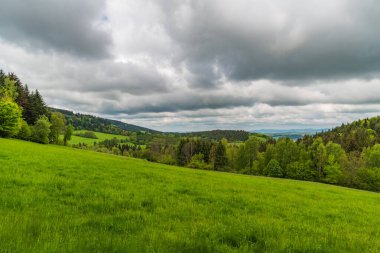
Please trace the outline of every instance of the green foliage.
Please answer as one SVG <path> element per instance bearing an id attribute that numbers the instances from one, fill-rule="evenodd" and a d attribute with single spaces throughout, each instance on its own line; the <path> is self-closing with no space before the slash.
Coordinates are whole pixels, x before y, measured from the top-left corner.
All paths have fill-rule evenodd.
<path id="1" fill-rule="evenodd" d="M 21 127 L 17 135 L 17 138 L 24 140 L 29 140 L 32 134 L 32 131 L 30 127 L 25 120 L 21 120 Z"/>
<path id="2" fill-rule="evenodd" d="M 69 140 L 70 142 L 72 135 L 74 131 L 74 129 L 72 125 L 68 125 L 65 130 L 64 137 L 64 145 L 66 146 Z"/>
<path id="3" fill-rule="evenodd" d="M 32 129 L 32 139 L 35 143 L 36 142 L 44 144 L 48 144 L 49 142 L 49 135 L 51 130 L 50 129 L 51 124 L 46 116 L 42 115 L 36 122 Z"/>
<path id="4" fill-rule="evenodd" d="M 216 170 L 223 171 L 228 164 L 228 158 L 226 152 L 226 146 L 225 142 L 221 140 L 222 141 L 219 141 L 216 147 L 214 165 L 214 170 Z"/>
<path id="5" fill-rule="evenodd" d="M 357 174 L 357 183 L 359 187 L 359 188 L 367 190 L 375 191 L 380 192 L 380 168 L 360 168 Z"/>
<path id="6" fill-rule="evenodd" d="M 83 132 L 77 132 L 73 135 L 82 137 L 87 138 L 94 139 L 98 139 L 98 138 L 94 132 L 92 131 L 87 131 Z"/>
<path id="7" fill-rule="evenodd" d="M 375 167 L 380 168 L 380 144 L 377 144 L 370 148 L 366 148 L 363 152 L 362 156 L 364 163 L 365 166 L 368 167 Z"/>
<path id="8" fill-rule="evenodd" d="M 207 170 L 211 170 L 212 168 L 212 166 L 206 163 L 205 164 L 204 158 L 204 154 L 200 153 L 193 155 L 190 162 L 187 166 L 191 168 Z"/>
<path id="9" fill-rule="evenodd" d="M 253 167 L 253 164 L 257 157 L 259 149 L 260 142 L 257 138 L 253 137 L 250 137 L 245 143 L 245 148 L 246 158 L 248 161 L 248 167 L 251 168 Z"/>
<path id="10" fill-rule="evenodd" d="M 369 118 L 356 121 L 349 124 L 342 124 L 341 126 L 325 132 L 319 133 L 315 136 L 306 136 L 299 142 L 302 142 L 308 146 L 317 138 L 322 138 L 324 143 L 333 142 L 341 145 L 344 150 L 348 153 L 353 152 L 361 152 L 364 148 L 372 146 L 377 143 L 380 139 L 380 116 Z"/>
<path id="11" fill-rule="evenodd" d="M 109 140 L 115 138 L 119 140 L 128 141 L 126 140 L 130 141 L 130 137 L 128 136 L 121 135 L 117 135 L 105 133 L 97 132 L 93 132 L 97 139 L 83 137 L 82 135 L 86 132 L 90 132 L 89 131 L 83 130 L 74 130 L 73 133 L 70 143 L 70 144 L 74 144 L 85 143 L 88 145 L 93 145 L 95 141 L 97 143 L 98 143 L 107 139 Z"/>
<path id="12" fill-rule="evenodd" d="M 327 162 L 327 164 L 324 169 L 325 176 L 323 179 L 323 181 L 328 183 L 335 184 L 339 183 L 342 179 L 343 178 L 343 174 L 341 170 L 341 166 L 339 164 L 335 159 L 334 155 L 329 155 Z"/>
<path id="13" fill-rule="evenodd" d="M 22 117 L 29 125 L 33 125 L 39 117 L 41 115 L 49 116 L 47 108 L 40 93 L 36 89 L 36 91 L 29 92 L 27 85 L 23 85 L 20 80 L 14 73 L 10 73 L 6 76 L 2 70 L 0 70 L 0 98 L 5 98 L 16 102 L 22 109 Z"/>
<path id="14" fill-rule="evenodd" d="M 9 99 L 13 101 L 18 97 L 18 95 L 14 81 L 9 78 L 10 77 L 5 77 L 0 85 L 0 99 Z"/>
<path id="15" fill-rule="evenodd" d="M 246 147 L 244 143 L 242 144 L 240 144 L 238 150 L 235 162 L 236 165 L 235 166 L 237 171 L 245 170 L 245 169 L 249 168 L 249 158 L 247 155 Z"/>
<path id="16" fill-rule="evenodd" d="M 300 180 L 307 180 L 311 181 L 314 180 L 315 176 L 315 172 L 311 167 L 311 163 L 313 163 L 310 160 L 306 161 L 299 161 L 293 162 L 287 165 L 285 173 L 287 178 L 295 179 Z"/>
<path id="17" fill-rule="evenodd" d="M 272 177 L 283 177 L 284 173 L 284 172 L 279 163 L 276 159 L 272 159 L 268 164 L 265 170 L 264 171 L 265 175 Z"/>
<path id="18" fill-rule="evenodd" d="M 290 180 L 277 180 L 266 178 L 188 169 L 148 162 L 143 160 L 96 153 L 50 145 L 42 145 L 16 140 L 0 139 L 0 243 L 2 252 L 29 252 L 33 253 L 62 252 L 236 252 L 321 252 L 332 253 L 355 252 L 380 252 L 379 228 L 380 224 L 380 194 L 333 186 Z"/>
<path id="19" fill-rule="evenodd" d="M 326 164 L 327 160 L 327 153 L 326 148 L 323 142 L 322 138 L 316 138 L 310 148 L 310 156 L 313 163 L 313 166 L 317 173 L 317 180 L 321 180 L 323 178 L 324 168 Z"/>
<path id="20" fill-rule="evenodd" d="M 58 112 L 53 112 L 51 115 L 50 120 L 51 124 L 50 129 L 49 140 L 50 138 L 50 143 L 58 144 L 59 140 L 59 136 L 65 133 L 65 119 L 64 115 Z"/>
<path id="21" fill-rule="evenodd" d="M 11 137 L 17 135 L 21 127 L 22 122 L 21 118 L 22 112 L 20 107 L 14 102 L 9 99 L 0 99 L 0 137 Z"/>
<path id="22" fill-rule="evenodd" d="M 244 141 L 248 140 L 250 133 L 246 131 L 240 130 L 213 130 L 211 131 L 210 131 L 193 132 L 185 134 L 188 137 L 199 137 L 205 139 L 216 141 L 219 141 L 223 139 L 227 139 L 229 142 L 233 142 Z M 263 136 L 259 134 L 258 134 L 256 135 Z"/>
<path id="23" fill-rule="evenodd" d="M 101 118 L 99 117 L 77 113 L 70 111 L 54 108 L 49 108 L 53 112 L 59 112 L 63 114 L 66 118 L 67 123 L 72 125 L 76 130 L 88 130 L 98 132 L 127 136 L 130 135 L 130 132 L 141 132 L 146 133 L 159 134 L 160 132 L 154 130 L 125 123 L 120 121 Z"/>

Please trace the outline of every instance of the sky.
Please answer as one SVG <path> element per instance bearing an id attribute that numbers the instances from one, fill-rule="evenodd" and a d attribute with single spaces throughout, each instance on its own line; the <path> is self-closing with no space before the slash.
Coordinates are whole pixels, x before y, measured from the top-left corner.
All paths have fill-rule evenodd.
<path id="1" fill-rule="evenodd" d="M 197 0 L 0 0 L 0 68 L 7 72 L 14 72 L 32 89 L 39 89 L 49 106 L 110 118 L 163 131 L 192 131 L 216 129 L 240 129 L 244 130 L 277 129 L 328 128 L 357 119 L 378 115 L 380 110 L 380 4 L 374 0 Z"/>

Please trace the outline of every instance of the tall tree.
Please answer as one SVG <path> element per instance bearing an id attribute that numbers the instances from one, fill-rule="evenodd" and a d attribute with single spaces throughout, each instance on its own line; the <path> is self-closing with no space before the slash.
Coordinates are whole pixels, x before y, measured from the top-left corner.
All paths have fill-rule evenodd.
<path id="1" fill-rule="evenodd" d="M 67 126 L 65 130 L 64 137 L 64 145 L 66 146 L 68 142 L 69 141 L 70 141 L 74 130 L 73 126 L 71 124 Z"/>
<path id="2" fill-rule="evenodd" d="M 222 139 L 221 141 L 219 141 L 216 147 L 215 157 L 214 166 L 214 170 L 220 170 L 218 171 L 224 170 L 224 169 L 228 163 L 228 158 L 226 152 L 226 148 L 225 144 Z"/>
<path id="3" fill-rule="evenodd" d="M 311 159 L 313 162 L 314 167 L 317 172 L 317 179 L 320 180 L 323 178 L 324 170 L 323 171 L 325 164 L 326 166 L 327 158 L 327 153 L 326 148 L 323 142 L 322 138 L 317 138 L 313 143 L 310 148 L 310 155 Z"/>
<path id="4" fill-rule="evenodd" d="M 29 124 L 34 124 L 38 118 L 42 115 L 49 116 L 48 110 L 46 105 L 41 95 L 37 89 L 35 92 L 31 92 L 30 96 L 29 97 L 29 104 L 30 110 L 27 111 L 29 115 L 26 115 L 26 119 Z"/>
<path id="5" fill-rule="evenodd" d="M 60 135 L 65 133 L 65 119 L 64 115 L 58 112 L 53 112 L 51 116 L 50 123 L 51 121 L 49 140 L 50 138 L 50 143 L 58 144 L 59 142 L 59 137 Z"/>
<path id="6" fill-rule="evenodd" d="M 48 144 L 49 142 L 50 127 L 51 125 L 48 119 L 45 115 L 43 115 L 39 117 L 32 129 L 32 140 L 39 143 Z"/>

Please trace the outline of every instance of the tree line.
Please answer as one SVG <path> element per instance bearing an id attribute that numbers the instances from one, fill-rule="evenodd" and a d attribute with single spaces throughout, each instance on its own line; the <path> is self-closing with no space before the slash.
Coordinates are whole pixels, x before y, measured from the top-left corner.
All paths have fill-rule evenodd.
<path id="1" fill-rule="evenodd" d="M 226 139 L 215 141 L 198 138 L 181 138 L 177 145 L 171 145 L 162 140 L 153 141 L 148 144 L 143 157 L 151 161 L 177 165 L 193 168 L 264 176 L 320 182 L 374 191 L 380 191 L 380 144 L 364 147 L 362 151 L 348 152 L 338 143 L 331 141 L 325 142 L 321 136 L 316 136 L 308 139 L 313 141 L 306 143 L 302 140 L 295 142 L 289 138 L 273 139 L 265 140 L 252 136 L 243 143 L 228 143 Z"/>
<path id="2" fill-rule="evenodd" d="M 67 144 L 70 139 L 74 129 L 71 125 L 67 125 L 63 114 L 55 112 L 51 113 L 48 109 L 41 95 L 38 90 L 30 91 L 27 85 L 23 85 L 19 78 L 13 73 L 6 74 L 0 69 L 0 137 L 12 137 L 41 143 Z M 59 138 L 63 134 L 63 139 Z"/>

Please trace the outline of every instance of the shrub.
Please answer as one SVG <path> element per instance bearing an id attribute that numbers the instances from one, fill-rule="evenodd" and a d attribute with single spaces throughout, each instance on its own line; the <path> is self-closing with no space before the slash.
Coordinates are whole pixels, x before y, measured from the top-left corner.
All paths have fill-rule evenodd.
<path id="1" fill-rule="evenodd" d="M 22 120 L 21 123 L 21 127 L 19 132 L 17 136 L 20 139 L 25 140 L 29 140 L 31 136 L 32 132 L 31 128 L 30 127 L 25 120 Z"/>
<path id="2" fill-rule="evenodd" d="M 46 116 L 42 115 L 36 122 L 32 129 L 32 140 L 39 143 L 47 144 L 49 143 L 49 139 L 50 129 L 51 124 Z"/>
<path id="3" fill-rule="evenodd" d="M 276 159 L 271 159 L 266 168 L 266 175 L 272 177 L 283 177 L 284 174 L 282 169 L 279 163 Z"/>

